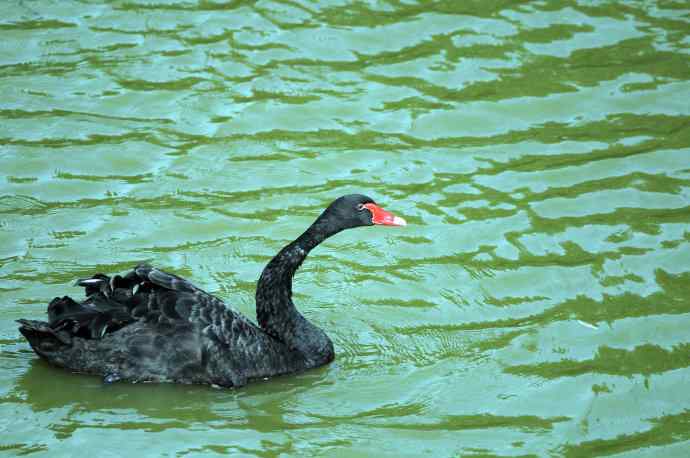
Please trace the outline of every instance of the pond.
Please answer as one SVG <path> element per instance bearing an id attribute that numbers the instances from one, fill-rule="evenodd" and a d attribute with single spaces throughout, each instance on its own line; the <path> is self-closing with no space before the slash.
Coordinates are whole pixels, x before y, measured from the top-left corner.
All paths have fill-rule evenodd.
<path id="1" fill-rule="evenodd" d="M 366 2 L 137 0 L 113 2 L 5 0 L 0 6 L 0 307 L 0 451 L 20 455 L 169 456 L 455 457 L 460 456 L 687 456 L 690 445 L 690 99 L 690 5 L 685 2 L 370 1 Z M 17 331 L 16 318 L 42 319 L 53 296 L 82 296 L 72 281 L 96 272 L 119 273 L 143 261 L 185 277 L 253 320 L 255 283 L 266 261 L 307 227 L 328 203 L 342 194 L 364 193 L 409 222 L 403 229 L 364 228 L 340 233 L 314 250 L 294 279 L 295 302 L 305 316 L 326 330 L 335 343 L 336 361 L 323 368 L 230 390 L 191 385 L 105 384 L 97 377 L 69 373 L 40 361 Z"/>

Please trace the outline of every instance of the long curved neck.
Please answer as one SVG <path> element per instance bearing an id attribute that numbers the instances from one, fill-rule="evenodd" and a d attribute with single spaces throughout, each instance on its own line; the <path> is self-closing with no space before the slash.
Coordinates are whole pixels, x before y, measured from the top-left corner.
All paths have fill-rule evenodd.
<path id="1" fill-rule="evenodd" d="M 330 229 L 328 223 L 320 218 L 298 238 L 283 248 L 265 267 L 258 282 L 256 293 L 256 310 L 258 323 L 269 335 L 285 343 L 291 351 L 296 351 L 302 354 L 306 360 L 306 366 L 312 367 L 328 363 L 333 359 L 333 344 L 323 331 L 308 321 L 298 312 L 292 301 L 292 278 L 310 251 L 325 239 L 339 231 Z"/>

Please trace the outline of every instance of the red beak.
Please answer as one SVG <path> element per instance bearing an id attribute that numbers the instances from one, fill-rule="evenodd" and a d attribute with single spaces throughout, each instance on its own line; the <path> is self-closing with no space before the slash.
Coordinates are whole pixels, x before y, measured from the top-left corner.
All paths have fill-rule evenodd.
<path id="1" fill-rule="evenodd" d="M 365 208 L 369 209 L 372 214 L 372 222 L 377 225 L 400 226 L 405 226 L 407 223 L 403 218 L 396 216 L 391 213 L 372 203 L 363 204 Z"/>

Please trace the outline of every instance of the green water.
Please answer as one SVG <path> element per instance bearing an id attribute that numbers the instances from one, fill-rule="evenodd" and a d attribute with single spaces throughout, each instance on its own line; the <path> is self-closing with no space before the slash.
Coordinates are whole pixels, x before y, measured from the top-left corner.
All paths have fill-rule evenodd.
<path id="1" fill-rule="evenodd" d="M 44 456 L 187 456 L 326 457 L 589 456 L 686 457 L 690 450 L 690 3 L 679 1 L 616 2 L 404 1 L 373 2 L 123 1 L 104 6 L 95 2 L 4 0 L 0 10 L 0 454 Z M 265 381 L 234 391 L 195 386 L 102 384 L 98 378 L 67 373 L 42 363 L 17 332 L 15 318 L 41 318 L 53 296 L 82 293 L 70 283 L 95 271 L 121 272 L 144 260 L 187 277 L 253 319 L 254 284 L 264 264 L 283 245 L 298 235 L 331 199 L 350 192 L 363 192 L 411 223 L 404 229 L 365 228 L 339 234 L 314 251 L 295 278 L 295 301 L 306 316 L 327 330 L 338 353 L 333 365 L 304 374 Z"/>

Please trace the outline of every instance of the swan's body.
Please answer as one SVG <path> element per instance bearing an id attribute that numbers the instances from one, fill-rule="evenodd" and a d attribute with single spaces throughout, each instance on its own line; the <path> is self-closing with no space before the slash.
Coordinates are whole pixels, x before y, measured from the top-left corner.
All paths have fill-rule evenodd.
<path id="1" fill-rule="evenodd" d="M 27 339 L 36 353 L 51 363 L 74 371 L 102 375 L 106 381 L 122 380 L 213 384 L 223 386 L 242 386 L 250 380 L 301 371 L 327 364 L 334 359 L 333 344 L 325 333 L 302 316 L 292 302 L 292 277 L 311 250 L 328 237 L 344 229 L 372 224 L 403 225 L 404 221 L 385 212 L 364 196 L 352 195 L 339 198 L 329 206 L 304 234 L 281 250 L 263 270 L 256 291 L 257 325 L 239 313 L 228 308 L 220 299 L 198 288 L 186 280 L 146 265 L 138 266 L 124 276 L 109 277 L 99 274 L 77 283 L 86 288 L 86 299 L 79 304 L 68 297 L 55 298 L 48 307 L 49 322 L 20 320 L 20 331 Z"/>

